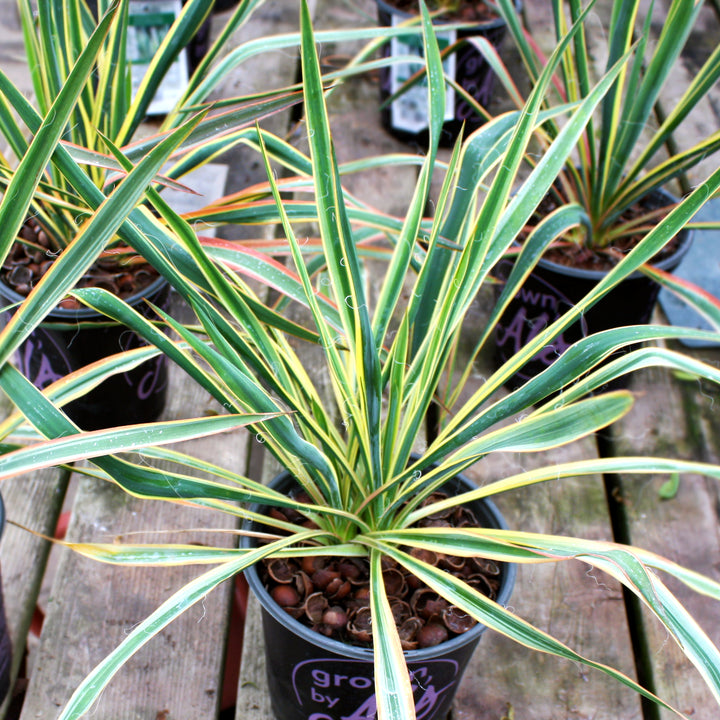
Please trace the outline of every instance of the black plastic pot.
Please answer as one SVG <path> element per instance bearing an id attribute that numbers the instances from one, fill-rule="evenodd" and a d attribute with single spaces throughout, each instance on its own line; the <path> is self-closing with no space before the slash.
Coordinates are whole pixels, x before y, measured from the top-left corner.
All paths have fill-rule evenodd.
<path id="1" fill-rule="evenodd" d="M 213 7 L 213 13 L 222 13 L 227 11 L 233 8 L 238 4 L 238 0 L 214 0 Z"/>
<path id="2" fill-rule="evenodd" d="M 0 572 L 0 705 L 2 704 L 9 690 L 12 653 L 9 630 L 5 613 L 2 585 L 2 578 Z M 5 524 L 5 510 L 1 494 L 0 496 L 0 537 L 1 539 Z"/>
<path id="3" fill-rule="evenodd" d="M 35 329 L 19 349 L 17 355 L 18 366 L 25 376 L 41 389 L 72 371 L 115 353 L 139 347 L 147 344 L 124 326 L 113 324 L 99 314 L 87 308 L 77 310 L 58 308 L 48 314 L 45 322 Z M 130 371 L 107 379 L 96 388 L 65 406 L 65 410 L 71 419 L 84 429 L 89 430 L 152 421 L 158 417 L 165 405 L 167 385 L 167 358 L 162 354 Z M 160 277 L 143 291 L 127 299 L 128 303 L 147 318 L 156 319 L 145 299 L 162 308 L 168 305 L 170 288 L 166 280 Z M 0 298 L 7 304 L 21 302 L 23 298 L 0 282 Z"/>
<path id="4" fill-rule="evenodd" d="M 267 677 L 272 708 L 278 720 L 356 720 L 375 717 L 376 701 L 375 697 L 372 649 L 353 646 L 323 636 L 288 615 L 272 598 L 261 581 L 257 569 L 253 567 L 245 572 L 250 586 L 261 604 L 267 661 Z M 443 720 L 447 715 L 466 666 L 486 627 L 478 624 L 465 633 L 434 647 L 404 652 L 415 690 L 417 720 Z M 484 500 L 471 504 L 483 527 L 507 528 L 505 521 L 491 501 Z M 497 601 L 501 605 L 507 604 L 515 581 L 516 566 L 503 563 Z M 287 472 L 273 479 L 272 487 L 287 494 L 298 486 Z M 477 486 L 460 474 L 444 488 L 449 492 L 467 491 Z M 243 544 L 250 547 L 251 541 L 246 537 Z M 245 527 L 256 528 L 256 524 L 248 523 Z M 266 508 L 256 507 L 254 511 L 261 512 Z"/>
<path id="5" fill-rule="evenodd" d="M 426 146 L 428 141 L 428 125 L 426 92 L 424 86 L 416 85 L 394 100 L 389 106 L 382 108 L 381 115 L 383 126 L 398 138 Z M 488 108 L 492 98 L 495 81 L 495 74 L 480 52 L 469 43 L 465 43 L 445 61 L 445 71 L 482 106 Z M 464 123 L 466 135 L 478 128 L 485 122 L 460 95 L 447 85 L 446 117 L 440 143 L 447 146 L 453 143 L 461 131 Z M 380 70 L 380 94 L 383 102 L 399 89 L 403 82 L 418 70 L 418 66 L 393 65 Z M 456 31 L 457 39 L 480 36 L 488 40 L 496 49 L 500 49 L 506 30 L 506 23 L 500 16 L 466 30 Z M 383 46 L 384 56 L 416 54 L 422 54 L 422 36 L 416 34 L 394 38 Z M 379 25 L 391 27 L 408 19 L 411 15 L 397 9 L 384 0 L 377 0 Z M 446 39 L 450 34 L 442 31 L 442 23 L 437 23 L 436 30 L 441 49 L 449 43 Z M 516 6 L 519 13 L 522 3 L 518 0 Z"/>
<path id="6" fill-rule="evenodd" d="M 506 309 L 495 330 L 496 358 L 499 363 L 503 363 L 518 352 L 521 348 L 590 292 L 606 274 L 602 272 L 569 267 L 541 259 Z M 610 291 L 577 321 L 542 349 L 508 381 L 507 385 L 514 389 L 547 368 L 569 345 L 591 334 L 621 326 L 647 324 L 655 306 L 660 288 L 656 282 L 638 272 L 633 274 Z M 679 242 L 675 253 L 654 264 L 660 269 L 670 272 L 676 268 L 688 250 L 692 241 L 692 232 L 685 229 L 678 236 Z M 502 280 L 506 280 L 512 268 L 513 262 L 509 260 L 498 263 L 496 274 Z M 662 191 L 663 198 L 671 203 L 678 200 L 671 195 Z"/>

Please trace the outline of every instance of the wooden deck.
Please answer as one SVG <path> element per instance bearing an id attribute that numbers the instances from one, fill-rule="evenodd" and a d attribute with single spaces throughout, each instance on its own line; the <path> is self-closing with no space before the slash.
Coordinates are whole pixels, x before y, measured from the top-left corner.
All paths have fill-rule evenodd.
<path id="1" fill-rule="evenodd" d="M 48 563 L 49 544 L 10 524 L 0 545 L 5 598 L 15 651 L 14 666 L 22 708 L 0 708 L 0 718 L 55 719 L 79 682 L 134 626 L 198 571 L 191 569 L 121 569 L 92 562 L 65 550 L 54 551 Z M 238 720 L 272 720 L 264 677 L 264 659 L 257 604 L 249 601 L 240 674 L 226 667 L 227 647 L 236 643 L 240 626 L 232 612 L 235 588 L 228 583 L 184 615 L 134 656 L 110 683 L 91 715 L 116 720 L 199 720 L 234 717 Z M 603 539 L 627 539 L 720 580 L 720 490 L 716 483 L 697 477 L 681 476 L 676 496 L 664 501 L 659 494 L 665 478 L 644 477 L 599 478 L 544 484 L 532 492 L 502 497 L 499 504 L 511 527 Z M 718 708 L 699 677 L 654 622 L 626 601 L 619 586 L 578 563 L 521 568 L 511 603 L 516 612 L 577 650 L 653 685 L 663 697 L 695 719 L 717 718 Z M 595 671 L 531 652 L 491 632 L 485 633 L 460 689 L 453 712 L 453 720 L 507 720 L 525 718 L 549 720 L 633 720 L 671 717 L 667 713 L 645 714 L 638 696 Z M 161 529 L 232 527 L 231 520 L 212 514 L 134 500 L 110 486 L 51 470 L 2 484 L 9 520 L 43 534 L 52 534 L 64 503 L 72 512 L 67 538 L 77 541 L 106 541 L 128 533 Z M 590 438 L 546 455 L 544 462 L 586 458 L 602 454 L 672 454 L 720 463 L 720 390 L 655 369 L 638 375 L 631 386 L 638 396 L 632 413 L 603 438 Z M 409 150 L 381 129 L 377 109 L 377 84 L 373 77 L 351 82 L 332 100 L 332 121 L 341 162 L 373 153 Z M 351 177 L 350 187 L 366 201 L 389 212 L 402 214 L 415 174 L 408 170 Z M 252 438 L 239 433 L 235 442 L 215 438 L 193 442 L 192 451 L 260 478 L 273 474 Z M 315 1 L 316 27 L 353 26 L 370 23 L 376 9 L 373 0 Z M 296 77 L 296 58 L 279 52 L 238 74 L 233 82 L 266 87 Z M 198 416 L 213 405 L 211 400 L 172 369 L 166 418 Z M 255 36 L 297 28 L 297 1 L 267 0 L 246 32 Z M 678 588 L 677 592 L 718 646 L 720 642 L 720 612 L 718 605 Z M 475 466 L 469 474 L 482 483 L 540 461 L 527 456 L 503 455 Z M 259 163 L 239 150 L 227 158 L 231 188 L 263 180 Z M 24 666 L 26 639 L 38 597 L 46 614 L 41 637 L 32 643 L 30 673 Z M 537 32 L 548 24 L 546 2 L 525 0 L 525 14 Z M 697 134 L 719 125 L 720 89 L 697 122 Z M 720 38 L 719 20 L 708 10 L 703 41 L 713 47 Z M 1 0 L 0 24 L 13 31 L 12 2 Z M 719 364 L 719 349 L 688 350 Z M 275 132 L 291 131 L 289 118 L 272 117 Z M 323 47 L 324 55 L 349 54 L 351 47 Z M 479 301 L 476 322 L 481 323 L 485 309 Z M 3 65 L 13 62 L 12 52 L 3 52 Z M 601 17 L 607 10 L 602 1 L 594 11 Z M 693 58 L 682 69 L 691 78 Z"/>

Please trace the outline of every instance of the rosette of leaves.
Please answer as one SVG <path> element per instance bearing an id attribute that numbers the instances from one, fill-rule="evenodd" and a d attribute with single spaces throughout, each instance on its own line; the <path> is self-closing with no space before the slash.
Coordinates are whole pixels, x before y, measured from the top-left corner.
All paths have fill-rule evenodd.
<path id="1" fill-rule="evenodd" d="M 62 152 L 81 166 L 95 188 L 82 189 L 58 167 L 57 158 L 43 167 L 37 183 L 31 179 L 34 190 L 29 208 L 17 205 L 24 214 L 17 238 L 31 262 L 34 275 L 22 274 L 24 295 L 47 269 L 54 258 L 74 241 L 84 222 L 91 216 L 100 200 L 126 172 L 113 154 L 118 148 L 131 163 L 138 163 L 189 117 L 213 108 L 175 148 L 155 180 L 156 186 L 186 190 L 182 177 L 237 145 L 256 142 L 255 122 L 298 103 L 302 97 L 297 86 L 270 88 L 243 96 L 215 98 L 229 74 L 263 52 L 298 50 L 299 33 L 286 33 L 234 43 L 233 39 L 265 0 L 240 0 L 199 63 L 174 107 L 152 126 L 141 127 L 157 91 L 173 64 L 208 18 L 213 4 L 205 0 L 188 0 L 158 46 L 139 85 L 133 89 L 127 46 L 131 18 L 129 0 L 99 0 L 96 7 L 104 33 L 95 45 L 91 64 L 75 102 L 59 128 Z M 33 86 L 34 101 L 30 103 L 8 77 L 0 73 L 0 131 L 7 147 L 6 155 L 0 152 L 0 189 L 7 190 L 28 154 L 29 140 L 40 128 L 40 118 L 48 116 L 57 106 L 57 99 L 70 81 L 77 61 L 95 34 L 99 22 L 83 0 L 38 3 L 35 13 L 30 0 L 18 0 L 27 63 Z M 127 237 L 116 237 L 106 247 L 99 260 L 120 263 L 129 267 L 145 262 Z M 355 66 L 336 69 L 334 78 L 365 69 L 360 60 Z M 376 34 L 372 28 L 350 32 L 355 38 L 373 40 Z M 327 41 L 341 41 L 348 31 L 327 31 Z M 236 206 L 221 198 L 226 215 Z M 203 213 L 197 210 L 192 221 L 203 224 Z M 4 262 L 13 258 L 3 255 Z"/>
<path id="2" fill-rule="evenodd" d="M 696 112 L 720 77 L 720 49 L 714 48 L 670 110 L 665 111 L 659 103 L 662 94 L 674 81 L 673 74 L 697 25 L 704 3 L 691 0 L 673 0 L 662 8 L 663 20 L 656 38 L 653 17 L 656 3 L 645 7 L 637 0 L 624 0 L 611 4 L 611 13 L 606 30 L 607 69 L 630 51 L 633 58 L 618 75 L 586 127 L 548 195 L 546 212 L 536 218 L 533 225 L 553 210 L 565 215 L 567 221 L 555 223 L 552 232 L 544 232 L 543 247 L 556 238 L 614 262 L 618 253 L 626 252 L 673 207 L 661 202 L 643 204 L 643 200 L 675 180 L 683 181 L 686 173 L 720 148 L 720 130 L 680 150 L 674 137 L 682 133 L 685 122 Z M 593 78 L 598 72 L 595 59 L 599 51 L 589 48 L 586 23 L 582 23 L 558 65 L 545 102 L 545 108 L 582 101 L 593 88 Z M 498 4 L 532 83 L 537 82 L 547 62 L 538 40 L 533 38 L 532 27 L 525 31 L 509 0 L 499 0 Z M 578 0 L 567 3 L 552 0 L 553 26 L 556 38 L 561 38 L 583 13 L 583 4 Z M 550 119 L 535 138 L 544 149 L 560 132 L 560 123 Z M 522 103 L 518 89 L 510 85 L 511 97 Z M 509 74 L 498 73 L 505 83 Z"/>
<path id="3" fill-rule="evenodd" d="M 294 156 L 306 172 L 280 185 L 268 174 L 275 219 L 282 224 L 291 267 L 280 266 L 258 251 L 251 256 L 234 246 L 203 247 L 187 224 L 151 189 L 146 197 L 172 231 L 161 244 L 139 232 L 133 239 L 195 311 L 194 323 L 188 327 L 164 316 L 180 339 L 169 338 L 116 297 L 98 288 L 73 293 L 84 303 L 133 328 L 176 363 L 230 411 L 217 417 L 82 434 L 62 413 L 63 395 L 78 377 L 39 393 L 7 363 L 0 368 L 0 386 L 20 411 L 1 426 L 7 441 L 0 462 L 0 478 L 80 458 L 92 459 L 98 477 L 111 478 L 133 495 L 185 503 L 260 521 L 278 530 L 256 549 L 165 545 L 85 544 L 75 549 L 107 563 L 154 565 L 191 563 L 215 565 L 172 596 L 136 628 L 83 682 L 60 717 L 77 718 L 87 711 L 125 659 L 220 583 L 265 557 L 367 557 L 379 717 L 385 720 L 414 718 L 412 691 L 382 575 L 383 558 L 391 558 L 472 618 L 528 647 L 590 665 L 662 704 L 632 679 L 567 647 L 452 575 L 423 561 L 411 548 L 499 562 L 584 562 L 611 575 L 641 599 L 679 644 L 720 701 L 720 653 L 664 585 L 656 571 L 663 570 L 712 599 L 720 601 L 720 584 L 639 548 L 584 539 L 472 527 L 416 529 L 421 518 L 468 501 L 571 476 L 619 472 L 661 473 L 692 472 L 720 479 L 719 466 L 664 457 L 595 459 L 523 471 L 450 499 L 434 495 L 450 478 L 493 452 L 539 453 L 606 427 L 627 412 L 633 401 L 628 390 L 593 394 L 609 380 L 647 365 L 664 365 L 719 383 L 719 370 L 666 348 L 635 349 L 605 365 L 606 356 L 641 339 L 717 336 L 717 332 L 665 327 L 621 328 L 589 336 L 570 348 L 555 364 L 510 394 L 495 393 L 513 372 L 616 283 L 633 272 L 685 224 L 720 185 L 719 170 L 678 206 L 586 297 L 485 380 L 470 397 L 463 396 L 463 375 L 448 374 L 463 324 L 480 288 L 491 281 L 492 269 L 516 239 L 568 159 L 594 111 L 629 59 L 622 57 L 575 106 L 562 109 L 569 117 L 533 172 L 514 194 L 520 166 L 535 133 L 550 115 L 541 110 L 551 74 L 580 25 L 560 42 L 523 110 L 496 118 L 454 148 L 432 218 L 424 218 L 444 112 L 443 74 L 429 14 L 423 9 L 432 137 L 406 217 L 399 223 L 359 205 L 344 189 L 335 156 L 309 11 L 301 4 L 303 79 L 310 157 Z M 169 441 L 249 423 L 266 448 L 296 479 L 308 498 L 294 500 L 238 473 L 162 448 Z M 100 226 L 104 214 L 123 227 L 122 203 L 143 192 L 162 160 L 159 146 L 130 172 L 90 221 Z M 306 328 L 286 322 L 243 282 L 262 266 L 267 284 L 311 313 Z M 329 402 L 313 384 L 295 351 L 292 333 L 319 344 L 333 397 Z M 430 406 L 440 398 L 451 413 L 422 452 L 413 454 Z M 313 521 L 312 527 L 253 514 L 246 507 L 255 503 L 294 510 Z M 363 279 L 367 258 L 387 258 L 377 298 L 368 296 Z M 25 417 L 41 436 L 34 445 L 12 448 L 10 436 Z M 293 220 L 317 220 L 319 240 L 297 239 Z M 281 190 L 312 184 L 311 198 L 297 202 L 281 198 Z M 11 328 L 0 333 L 0 361 L 6 360 L 18 333 Z M 177 469 L 160 471 L 148 466 L 147 456 L 173 461 Z M 72 287 L 53 267 L 57 293 Z M 710 303 L 706 310 L 720 328 L 720 311 Z M 146 456 L 114 455 L 148 446 Z M 185 469 L 204 470 L 204 477 L 192 477 Z M 490 337 L 495 311 L 483 336 Z M 192 123 L 175 133 L 192 133 Z"/>

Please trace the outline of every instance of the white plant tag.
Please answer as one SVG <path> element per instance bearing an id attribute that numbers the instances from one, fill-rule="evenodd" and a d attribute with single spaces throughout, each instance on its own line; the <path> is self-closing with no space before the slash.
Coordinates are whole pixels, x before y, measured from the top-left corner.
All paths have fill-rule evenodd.
<path id="1" fill-rule="evenodd" d="M 130 0 L 127 41 L 127 56 L 131 66 L 132 93 L 134 97 L 157 50 L 171 26 L 181 12 L 181 0 Z M 158 115 L 165 114 L 173 108 L 187 87 L 189 80 L 187 54 L 184 49 L 170 68 L 160 84 L 148 109 L 148 115 Z"/>
<path id="2" fill-rule="evenodd" d="M 421 81 L 406 91 L 391 103 L 391 124 L 395 129 L 416 134 L 429 126 L 427 105 L 428 99 L 427 80 L 425 76 Z M 406 56 L 411 55 L 422 59 L 424 55 L 422 35 L 410 34 L 394 37 L 391 41 L 391 56 Z M 422 62 L 406 62 L 392 65 L 390 71 L 390 93 L 395 93 L 421 66 Z M 444 120 L 454 120 L 455 100 L 455 90 L 449 83 L 446 88 L 446 106 Z M 435 33 L 441 51 L 456 41 L 456 31 L 440 31 Z M 444 61 L 443 65 L 446 76 L 455 79 L 456 57 L 454 53 Z M 394 15 L 392 21 L 394 27 L 402 22 L 401 17 Z"/>

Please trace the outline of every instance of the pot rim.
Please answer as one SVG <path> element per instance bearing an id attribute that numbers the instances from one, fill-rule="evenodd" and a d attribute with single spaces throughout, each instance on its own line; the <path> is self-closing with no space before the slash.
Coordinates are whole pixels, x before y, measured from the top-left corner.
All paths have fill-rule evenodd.
<path id="1" fill-rule="evenodd" d="M 3 498 L 0 492 L 0 537 L 1 539 L 5 526 L 5 508 Z"/>
<path id="2" fill-rule="evenodd" d="M 603 279 L 610 271 L 585 269 L 556 263 L 543 257 L 538 260 L 537 265 L 558 274 L 597 282 Z M 656 263 L 651 263 L 653 267 L 666 271 L 670 271 L 677 267 L 689 250 L 692 243 L 694 230 L 683 227 L 674 237 L 678 238 L 680 244 L 671 255 Z M 650 197 L 654 195 L 660 195 L 674 203 L 680 203 L 680 198 L 663 188 L 655 188 L 644 197 Z M 625 279 L 631 279 L 642 277 L 642 273 L 635 271 Z"/>
<path id="3" fill-rule="evenodd" d="M 55 307 L 46 315 L 46 319 L 69 321 L 105 317 L 91 308 L 84 307 L 75 309 Z M 146 298 L 150 298 L 158 293 L 169 281 L 161 274 L 143 289 L 125 299 L 126 303 L 134 307 Z M 15 291 L 0 278 L 0 298 L 5 298 L 13 304 L 22 303 L 26 298 Z"/>
<path id="4" fill-rule="evenodd" d="M 321 635 L 288 614 L 274 601 L 260 579 L 256 563 L 244 571 L 247 581 L 263 608 L 278 622 L 289 625 L 292 631 L 307 641 L 337 655 L 365 661 L 373 662 L 374 649 L 356 646 Z M 432 658 L 436 658 L 452 652 L 457 648 L 478 640 L 488 626 L 478 623 L 466 632 L 432 647 L 407 651 L 403 653 L 408 663 L 422 662 Z M 505 562 L 503 566 L 504 573 L 496 601 L 501 606 L 506 606 L 513 589 L 517 573 L 517 564 Z M 488 526 L 499 529 L 508 529 L 507 523 L 492 500 L 485 498 L 473 501 L 483 506 L 487 516 L 495 523 Z M 283 471 L 270 482 L 271 487 L 294 481 L 289 471 Z M 456 474 L 450 482 L 455 480 L 472 489 L 478 486 L 463 474 Z M 251 547 L 252 538 L 243 537 L 241 544 L 245 547 Z M 251 528 L 255 521 L 244 521 L 243 528 Z M 261 505 L 255 503 L 251 508 L 256 512 L 261 512 Z"/>
<path id="5" fill-rule="evenodd" d="M 379 8 L 391 16 L 398 15 L 405 19 L 413 17 L 416 17 L 417 13 L 410 13 L 399 9 L 389 4 L 384 0 L 374 0 Z M 503 27 L 507 25 L 501 15 L 491 20 L 482 21 L 474 24 L 467 29 L 471 30 L 476 28 L 481 30 Z M 520 13 L 522 6 L 522 0 L 515 0 L 514 4 L 517 12 Z M 441 20 L 437 20 L 437 25 L 448 24 L 453 24 L 449 21 Z"/>
<path id="6" fill-rule="evenodd" d="M 558 274 L 595 281 L 601 281 L 610 271 L 592 270 L 560 264 L 545 258 L 539 258 L 537 265 Z M 679 246 L 671 255 L 656 263 L 652 263 L 652 266 L 665 271 L 671 271 L 680 263 L 691 247 L 694 230 L 684 228 L 676 235 L 680 240 Z M 635 271 L 625 279 L 631 279 L 641 277 L 642 273 Z"/>

